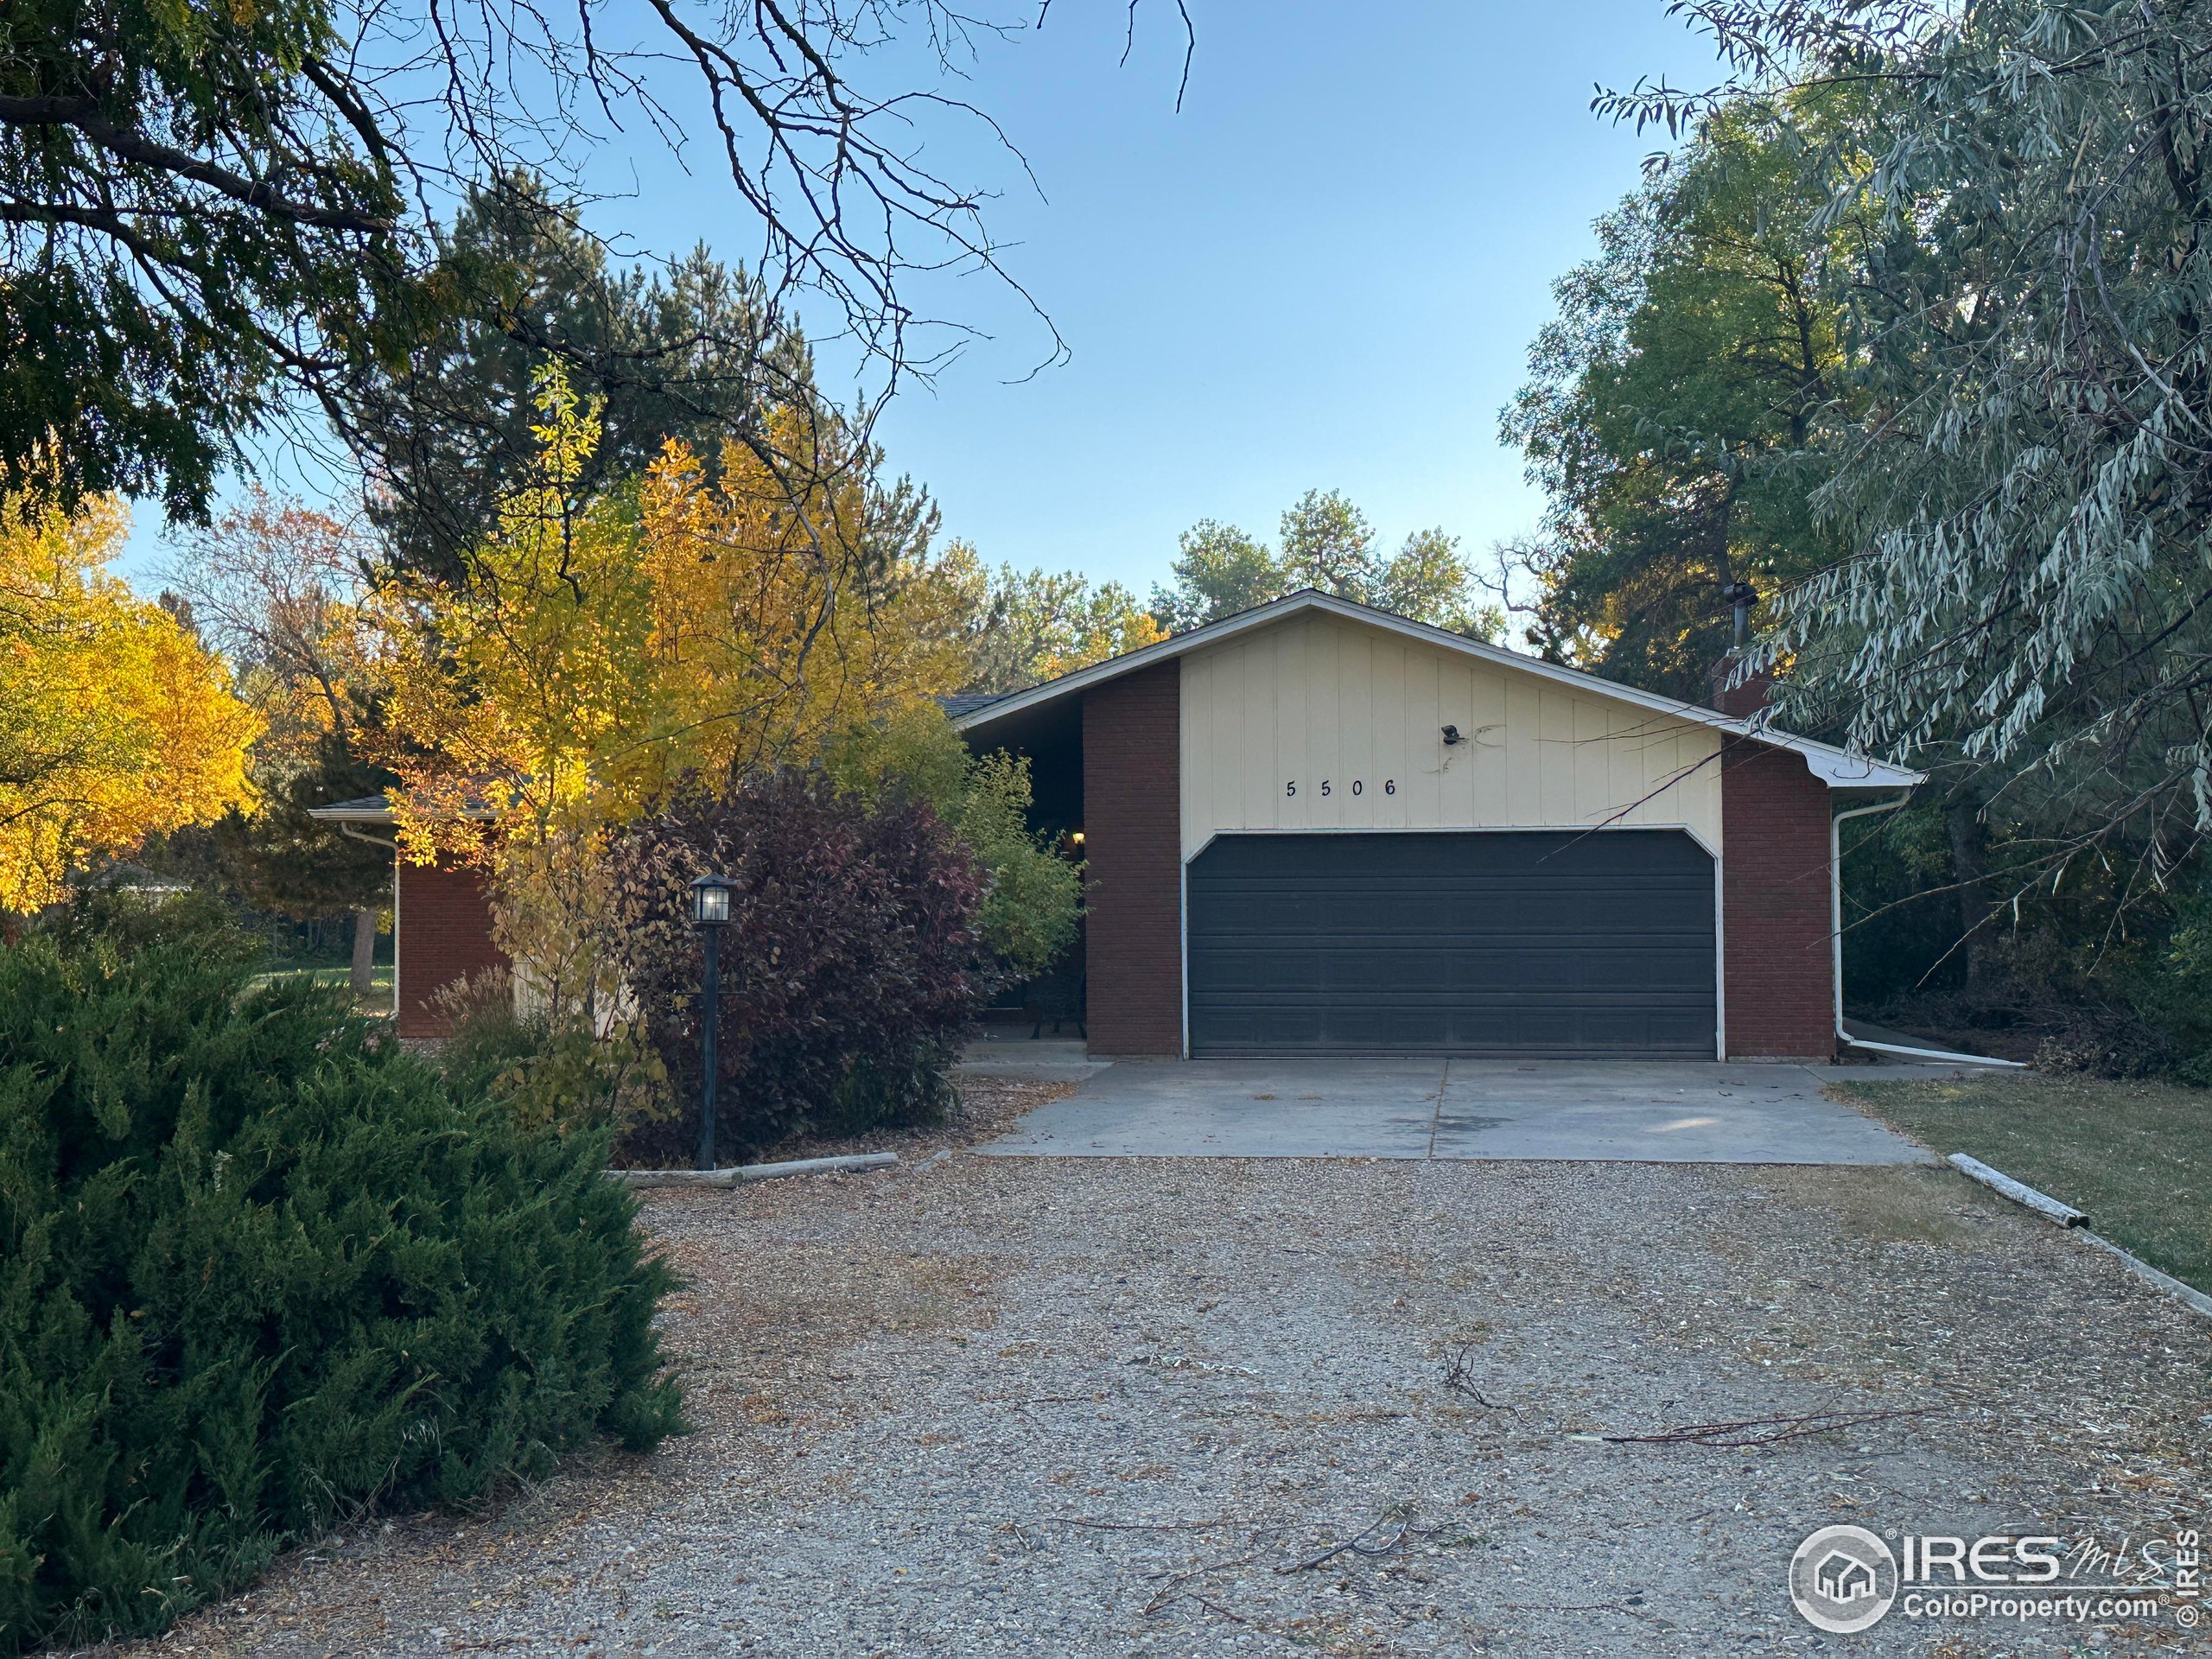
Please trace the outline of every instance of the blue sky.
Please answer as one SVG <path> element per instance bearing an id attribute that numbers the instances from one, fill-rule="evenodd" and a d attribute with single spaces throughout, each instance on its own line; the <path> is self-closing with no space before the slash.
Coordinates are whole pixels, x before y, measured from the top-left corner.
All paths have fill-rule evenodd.
<path id="1" fill-rule="evenodd" d="M 1117 0 L 1056 0 L 1044 29 L 983 48 L 964 89 L 1025 150 L 1044 196 L 985 146 L 936 139 L 931 157 L 959 176 L 993 176 L 1005 190 L 990 219 L 1010 268 L 1049 314 L 1071 351 L 1068 362 L 1025 379 L 1049 339 L 1013 296 L 985 278 L 939 283 L 925 302 L 993 336 L 893 403 L 878 429 L 893 469 L 911 473 L 940 499 L 947 533 L 973 541 L 986 559 L 1078 570 L 1144 589 L 1166 575 L 1178 531 L 1210 516 L 1271 536 L 1278 513 L 1307 487 L 1344 489 L 1394 543 L 1413 529 L 1440 524 L 1474 550 L 1535 527 L 1541 503 L 1497 436 L 1497 414 L 1521 382 L 1527 343 L 1550 312 L 1549 282 L 1592 249 L 1590 222 L 1633 186 L 1653 138 L 1600 123 L 1587 109 L 1593 83 L 1626 84 L 1646 73 L 1700 85 L 1714 78 L 1710 54 L 1654 0 L 1588 0 L 1569 6 L 1188 0 L 1198 40 L 1184 110 L 1173 109 L 1183 41 L 1172 3 L 1141 0 L 1129 63 L 1120 67 L 1125 15 Z M 640 249 L 677 252 L 701 238 L 729 259 L 746 256 L 753 238 L 703 156 L 695 178 L 617 142 L 594 162 L 601 182 L 644 181 L 598 208 L 595 221 Z M 125 569 L 140 575 L 161 558 L 155 515 L 144 512 Z"/>

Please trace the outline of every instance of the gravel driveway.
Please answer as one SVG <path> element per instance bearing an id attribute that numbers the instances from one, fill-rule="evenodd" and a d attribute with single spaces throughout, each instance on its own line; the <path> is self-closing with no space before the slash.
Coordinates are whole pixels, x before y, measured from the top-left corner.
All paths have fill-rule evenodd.
<path id="1" fill-rule="evenodd" d="M 1856 1520 L 1881 1531 L 2158 1535 L 2204 1511 L 2212 1329 L 2086 1248 L 1936 1170 L 1214 1160 L 1008 1159 L 961 1152 L 891 1172 L 652 1198 L 645 1217 L 693 1282 L 666 1317 L 699 1430 L 647 1459 L 609 1455 L 480 1517 L 382 1522 L 288 1559 L 251 1598 L 201 1613 L 155 1647 L 167 1653 L 1354 1654 L 1713 1654 L 1800 1649 L 1955 1654 L 2145 1649 L 2178 1631 L 1885 1622 L 1859 1638 L 1819 1637 L 1792 1611 L 1781 1586 L 1790 1550 L 1815 1525 Z M 1602 1436 L 1830 1410 L 1919 1413 L 1748 1448 L 1606 1441 Z"/>

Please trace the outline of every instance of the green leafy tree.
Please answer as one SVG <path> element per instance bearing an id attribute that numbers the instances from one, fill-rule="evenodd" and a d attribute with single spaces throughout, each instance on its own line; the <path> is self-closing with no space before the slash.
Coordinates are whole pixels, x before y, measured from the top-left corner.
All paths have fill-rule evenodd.
<path id="1" fill-rule="evenodd" d="M 1080 910 L 1082 866 L 1057 851 L 1054 825 L 1033 830 L 1028 821 L 1032 796 L 1027 761 L 1001 753 L 973 756 L 938 709 L 925 706 L 851 734 L 825 754 L 825 771 L 838 786 L 877 804 L 900 795 L 926 802 L 969 850 L 987 877 L 976 925 L 983 943 L 1007 976 L 1023 980 L 1045 971 L 1075 941 Z"/>
<path id="2" fill-rule="evenodd" d="M 1174 587 L 1153 588 L 1152 613 L 1169 632 L 1185 631 L 1308 588 L 1476 637 L 1492 640 L 1503 630 L 1503 614 L 1496 606 L 1478 601 L 1474 575 L 1454 539 L 1438 528 L 1414 532 L 1394 556 L 1377 552 L 1375 530 L 1361 511 L 1338 492 L 1308 492 L 1280 518 L 1280 553 L 1236 525 L 1205 519 L 1180 537 L 1180 556 L 1171 564 Z"/>
<path id="3" fill-rule="evenodd" d="M 1375 549 L 1375 531 L 1367 518 L 1340 493 L 1309 490 L 1280 520 L 1278 567 L 1285 592 L 1310 588 L 1363 603 L 1377 601 L 1384 583 L 1384 567 Z"/>
<path id="4" fill-rule="evenodd" d="M 1852 405 L 1853 383 L 1844 369 L 1846 313 L 1872 237 L 1864 212 L 1814 225 L 1823 199 L 1802 172 L 1799 153 L 1737 112 L 1719 111 L 1598 227 L 1600 253 L 1554 283 L 1558 315 L 1530 347 L 1530 380 L 1502 417 L 1503 437 L 1522 449 L 1548 503 L 1544 537 L 1524 555 L 1539 590 L 1530 640 L 1550 655 L 1630 683 L 1698 702 L 1709 696 L 1708 674 L 1731 645 L 1729 586 L 1745 579 L 1766 594 L 1833 559 L 1837 542 L 1815 524 L 1808 497 L 1833 465 L 1825 449 Z"/>
<path id="5" fill-rule="evenodd" d="M 324 5 L 213 7 L 20 0 L 0 14 L 0 354 L 10 393 L 0 400 L 0 495 L 73 512 L 87 497 L 111 492 L 162 497 L 173 516 L 199 517 L 240 435 L 275 414 L 283 380 L 392 346 L 386 320 L 416 305 L 403 173 L 387 148 L 355 140 L 349 116 L 366 114 L 344 62 L 343 33 Z"/>
<path id="6" fill-rule="evenodd" d="M 1437 527 L 1411 533 L 1398 552 L 1385 563 L 1375 602 L 1382 609 L 1427 622 L 1472 637 L 1494 640 L 1503 630 L 1503 614 L 1495 605 L 1476 603 L 1474 574 L 1460 550 L 1458 540 Z"/>
<path id="7" fill-rule="evenodd" d="M 1283 571 L 1268 547 L 1238 527 L 1208 518 L 1183 532 L 1179 538 L 1180 555 L 1170 566 L 1176 582 L 1172 588 L 1153 588 L 1153 615 L 1171 632 L 1181 632 L 1270 601 L 1285 592 Z"/>
<path id="8" fill-rule="evenodd" d="M 948 626 L 966 654 L 970 667 L 962 689 L 966 692 L 996 694 L 1016 690 L 1149 645 L 1164 636 L 1155 620 L 1122 583 L 1091 582 L 1079 573 L 984 566 L 967 543 L 956 542 L 948 546 L 933 575 L 947 598 Z"/>

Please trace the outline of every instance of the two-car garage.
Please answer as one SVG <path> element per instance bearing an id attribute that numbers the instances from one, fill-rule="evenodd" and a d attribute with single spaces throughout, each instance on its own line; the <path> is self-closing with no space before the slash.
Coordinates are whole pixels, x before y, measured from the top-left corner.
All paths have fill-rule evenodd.
<path id="1" fill-rule="evenodd" d="M 1086 916 L 1079 975 L 1090 1052 L 1113 1058 L 1450 1055 L 1573 1059 L 1832 1056 L 1839 1032 L 1832 815 L 1837 806 L 1894 804 L 1919 775 L 1771 728 L 1755 715 L 1683 703 L 1309 591 L 955 714 L 972 748 L 1018 753 L 1030 763 L 1037 827 L 1059 834 L 1085 861 Z"/>
<path id="2" fill-rule="evenodd" d="M 1681 830 L 1222 835 L 1188 864 L 1185 879 L 1189 1052 L 1193 1056 L 1453 1054 L 1533 1058 L 1713 1058 L 1716 1027 L 1715 870 L 1712 857 Z"/>

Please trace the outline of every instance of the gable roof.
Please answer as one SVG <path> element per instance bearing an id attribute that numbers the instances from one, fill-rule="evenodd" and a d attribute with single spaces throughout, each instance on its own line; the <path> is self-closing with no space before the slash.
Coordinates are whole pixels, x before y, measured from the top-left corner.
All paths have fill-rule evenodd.
<path id="1" fill-rule="evenodd" d="M 1309 588 L 988 702 L 954 715 L 955 728 L 966 734 L 1130 673 L 1313 611 L 1376 627 L 1535 677 L 1796 753 L 1813 774 L 1833 790 L 1893 791 L 1923 783 L 1925 774 L 1772 728 L 1758 716 L 1731 716 L 1705 707 L 1650 693 Z"/>

